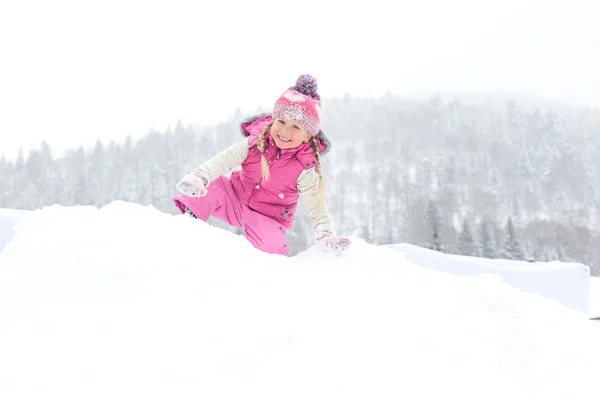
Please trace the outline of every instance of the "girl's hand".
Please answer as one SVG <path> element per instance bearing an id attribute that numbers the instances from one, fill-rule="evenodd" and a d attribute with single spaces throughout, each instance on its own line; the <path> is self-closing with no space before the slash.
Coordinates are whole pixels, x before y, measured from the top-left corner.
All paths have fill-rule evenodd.
<path id="1" fill-rule="evenodd" d="M 318 235 L 317 240 L 317 245 L 322 249 L 338 251 L 343 251 L 347 249 L 351 244 L 351 242 L 348 238 L 334 235 L 330 232 L 324 231 Z"/>
<path id="2" fill-rule="evenodd" d="M 178 191 L 187 196 L 192 197 L 201 197 L 207 194 L 207 188 L 206 190 L 204 179 L 192 173 L 190 173 L 183 177 L 179 183 L 178 181 L 177 187 Z"/>

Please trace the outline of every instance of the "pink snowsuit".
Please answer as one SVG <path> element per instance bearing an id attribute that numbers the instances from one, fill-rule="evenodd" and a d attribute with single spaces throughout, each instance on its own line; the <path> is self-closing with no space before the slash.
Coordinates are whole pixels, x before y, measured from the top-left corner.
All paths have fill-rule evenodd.
<path id="1" fill-rule="evenodd" d="M 249 138 L 247 159 L 241 164 L 241 170 L 232 172 L 230 179 L 223 175 L 208 184 L 206 196 L 200 197 L 189 197 L 179 192 L 173 199 L 176 206 L 183 213 L 186 207 L 198 218 L 204 221 L 213 216 L 235 227 L 242 227 L 246 237 L 254 247 L 269 253 L 286 255 L 290 252 L 286 242 L 285 232 L 292 227 L 299 198 L 297 180 L 303 170 L 316 167 L 317 161 L 311 146 L 305 143 L 294 149 L 279 149 L 275 145 L 269 133 L 265 137 L 266 144 L 264 154 L 269 163 L 270 179 L 263 182 L 261 170 L 261 154 L 256 145 L 258 135 L 265 125 L 272 121 L 272 117 L 267 115 L 242 124 L 242 131 Z M 325 143 L 317 137 L 321 152 L 326 149 Z"/>

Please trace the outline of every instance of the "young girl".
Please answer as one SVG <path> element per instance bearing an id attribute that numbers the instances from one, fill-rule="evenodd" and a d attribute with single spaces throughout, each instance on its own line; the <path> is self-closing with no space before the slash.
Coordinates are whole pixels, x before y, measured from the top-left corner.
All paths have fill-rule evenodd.
<path id="1" fill-rule="evenodd" d="M 206 221 L 211 215 L 233 226 L 242 227 L 246 237 L 254 247 L 268 253 L 287 255 L 290 251 L 286 244 L 285 232 L 292 227 L 297 205 L 300 198 L 315 232 L 320 247 L 336 250 L 344 250 L 351 244 L 347 238 L 336 236 L 332 220 L 324 200 L 324 189 L 320 159 L 330 146 L 329 141 L 320 129 L 321 98 L 317 93 L 317 84 L 315 78 L 309 75 L 301 75 L 294 86 L 285 90 L 275 103 L 271 114 L 258 115 L 241 123 L 241 131 L 246 138 L 218 154 L 184 177 L 177 185 L 179 192 L 174 198 L 174 203 L 180 211 Z M 241 170 L 232 171 L 230 179 L 224 176 L 241 163 Z"/>

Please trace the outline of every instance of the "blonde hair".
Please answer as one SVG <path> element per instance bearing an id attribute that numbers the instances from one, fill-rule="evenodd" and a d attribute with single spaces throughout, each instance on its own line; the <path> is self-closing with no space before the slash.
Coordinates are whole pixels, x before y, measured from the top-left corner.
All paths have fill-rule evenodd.
<path id="1" fill-rule="evenodd" d="M 313 151 L 315 157 L 317 161 L 316 170 L 318 177 L 319 181 L 318 192 L 320 202 L 324 200 L 324 196 L 325 188 L 324 182 L 322 174 L 320 158 L 320 153 L 319 149 L 318 144 L 314 136 L 311 135 L 309 142 Z"/>
<path id="2" fill-rule="evenodd" d="M 266 182 L 270 176 L 270 172 L 267 159 L 264 155 L 265 147 L 265 137 L 272 125 L 272 123 L 266 125 L 258 135 L 257 143 L 257 147 L 261 154 L 261 163 L 262 177 Z M 310 135 L 309 143 L 312 149 L 317 162 L 316 168 L 315 169 L 318 175 L 319 183 L 318 191 L 319 197 L 319 201 L 323 201 L 324 197 L 325 187 L 322 174 L 320 158 L 320 153 L 317 141 L 314 136 Z"/>
<path id="3" fill-rule="evenodd" d="M 265 147 L 265 138 L 266 134 L 270 129 L 273 123 L 269 123 L 263 128 L 258 137 L 257 143 L 257 147 L 261 153 L 261 157 L 262 177 L 265 181 L 268 181 L 270 174 L 268 163 L 264 155 Z"/>

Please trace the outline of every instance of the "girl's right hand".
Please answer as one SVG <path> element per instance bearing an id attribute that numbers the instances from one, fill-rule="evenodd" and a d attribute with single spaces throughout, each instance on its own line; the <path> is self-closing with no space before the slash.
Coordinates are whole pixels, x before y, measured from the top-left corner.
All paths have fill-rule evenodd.
<path id="1" fill-rule="evenodd" d="M 201 197 L 206 195 L 207 191 L 204 180 L 200 177 L 194 174 L 195 173 L 191 173 L 186 175 L 178 182 L 177 187 L 178 191 L 187 196 L 192 197 Z"/>
<path id="2" fill-rule="evenodd" d="M 328 250 L 333 250 L 338 252 L 342 252 L 346 250 L 350 247 L 351 243 L 350 239 L 343 237 L 334 235 L 332 232 L 324 231 L 317 236 L 317 244 L 320 248 Z"/>

